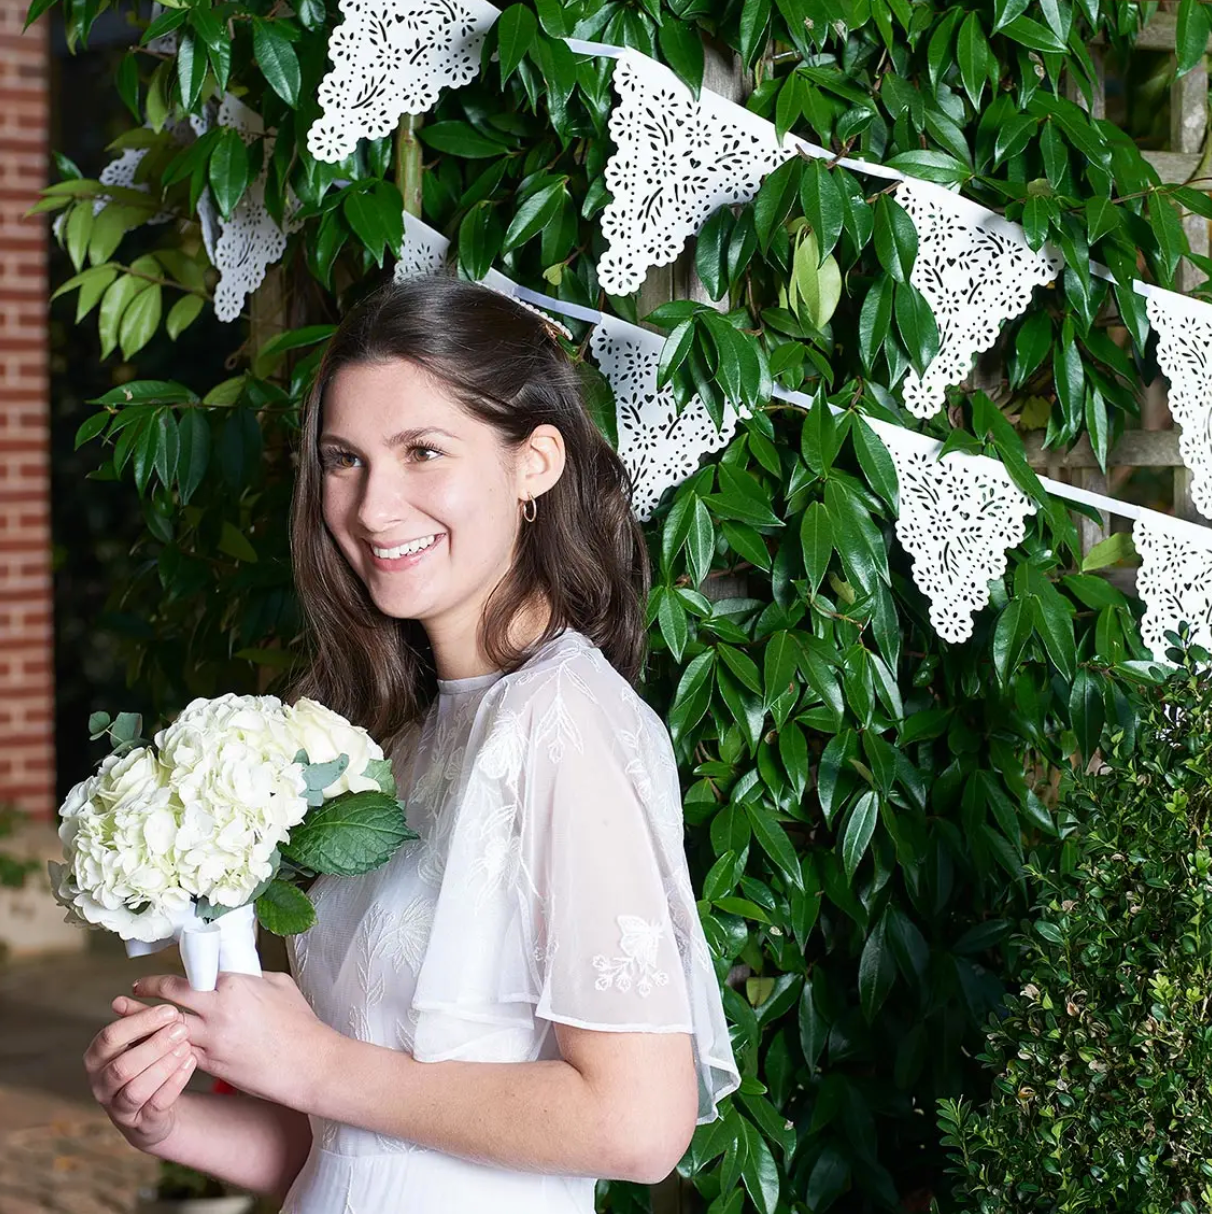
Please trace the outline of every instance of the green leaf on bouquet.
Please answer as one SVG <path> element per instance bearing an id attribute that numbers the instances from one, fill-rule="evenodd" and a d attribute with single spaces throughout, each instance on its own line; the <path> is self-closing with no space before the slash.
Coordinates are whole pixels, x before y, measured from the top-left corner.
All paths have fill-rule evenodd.
<path id="1" fill-rule="evenodd" d="M 139 738 L 142 730 L 142 719 L 140 714 L 127 712 L 119 714 L 110 727 L 110 731 L 115 743 L 120 745 L 132 742 Z"/>
<path id="2" fill-rule="evenodd" d="M 361 792 L 344 794 L 327 802 L 310 814 L 292 833 L 290 841 L 280 849 L 287 859 L 320 873 L 350 876 L 372 871 L 384 864 L 404 841 L 418 837 L 406 824 L 401 803 L 381 793 Z"/>
<path id="3" fill-rule="evenodd" d="M 304 770 L 304 778 L 309 791 L 318 791 L 328 786 L 338 779 L 348 767 L 349 761 L 348 755 L 342 753 L 332 760 L 321 763 L 308 764 Z"/>
<path id="4" fill-rule="evenodd" d="M 395 798 L 396 793 L 396 783 L 393 769 L 390 759 L 370 759 L 367 764 L 364 774 L 377 783 L 381 792 L 386 796 Z"/>
<path id="5" fill-rule="evenodd" d="M 255 908 L 258 921 L 267 931 L 280 936 L 291 935 L 306 931 L 316 922 L 316 911 L 307 894 L 297 887 L 275 879 L 255 902 Z"/>
<path id="6" fill-rule="evenodd" d="M 226 905 L 211 903 L 206 897 L 198 897 L 195 902 L 195 912 L 199 920 L 208 923 L 212 922 L 238 908 Z"/>
<path id="7" fill-rule="evenodd" d="M 110 715 L 102 710 L 89 715 L 88 725 L 90 740 L 95 740 L 101 737 L 108 731 L 111 721 Z"/>

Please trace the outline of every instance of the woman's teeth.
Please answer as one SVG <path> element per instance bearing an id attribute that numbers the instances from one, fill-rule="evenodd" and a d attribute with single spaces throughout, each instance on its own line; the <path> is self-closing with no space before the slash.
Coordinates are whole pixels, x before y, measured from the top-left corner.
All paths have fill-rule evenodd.
<path id="1" fill-rule="evenodd" d="M 372 551 L 377 558 L 389 560 L 397 559 L 402 556 L 416 553 L 425 549 L 435 542 L 437 535 L 431 535 L 401 546 L 393 548 L 380 548 L 372 545 Z"/>

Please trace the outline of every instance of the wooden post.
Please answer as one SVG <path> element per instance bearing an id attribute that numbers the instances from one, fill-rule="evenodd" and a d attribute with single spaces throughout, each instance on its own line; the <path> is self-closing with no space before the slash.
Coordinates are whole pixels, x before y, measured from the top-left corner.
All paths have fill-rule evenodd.
<path id="1" fill-rule="evenodd" d="M 422 115 L 403 114 L 396 130 L 396 184 L 403 199 L 404 209 L 407 214 L 420 218 L 422 214 L 422 167 L 423 163 L 422 148 L 416 134 L 423 121 Z"/>

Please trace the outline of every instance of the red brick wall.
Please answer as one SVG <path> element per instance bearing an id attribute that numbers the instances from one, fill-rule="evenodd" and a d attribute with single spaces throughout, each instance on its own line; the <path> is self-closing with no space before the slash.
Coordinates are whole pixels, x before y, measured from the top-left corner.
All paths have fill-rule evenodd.
<path id="1" fill-rule="evenodd" d="M 45 216 L 22 218 L 45 180 L 48 152 L 48 33 L 45 20 L 22 34 L 26 0 L 0 0 L 0 801 L 15 803 L 35 817 L 50 817 L 54 809 L 52 602 L 49 490 L 49 408 L 46 255 L 48 224 Z"/>

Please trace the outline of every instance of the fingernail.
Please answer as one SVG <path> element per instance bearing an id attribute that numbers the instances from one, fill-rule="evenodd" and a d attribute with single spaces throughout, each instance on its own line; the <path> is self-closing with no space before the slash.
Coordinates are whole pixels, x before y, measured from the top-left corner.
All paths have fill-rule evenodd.
<path id="1" fill-rule="evenodd" d="M 196 1063 L 196 1060 L 192 1055 L 184 1061 L 180 1069 L 187 1072 L 193 1069 Z"/>
<path id="2" fill-rule="evenodd" d="M 132 983 L 131 988 L 134 993 L 138 994 L 140 984 L 138 980 L 137 980 Z"/>
<path id="3" fill-rule="evenodd" d="M 171 1005 L 166 1004 L 160 1006 L 157 1011 L 158 1016 L 164 1020 L 169 1020 L 175 1018 L 177 1014 L 177 1009 Z"/>
<path id="4" fill-rule="evenodd" d="M 178 1024 L 171 1029 L 168 1034 L 169 1039 L 175 1041 L 181 1041 L 185 1039 L 187 1035 L 187 1028 L 182 1024 Z"/>
<path id="5" fill-rule="evenodd" d="M 177 1057 L 182 1057 L 188 1047 L 184 1045 L 180 1045 L 172 1051 L 173 1055 Z"/>

